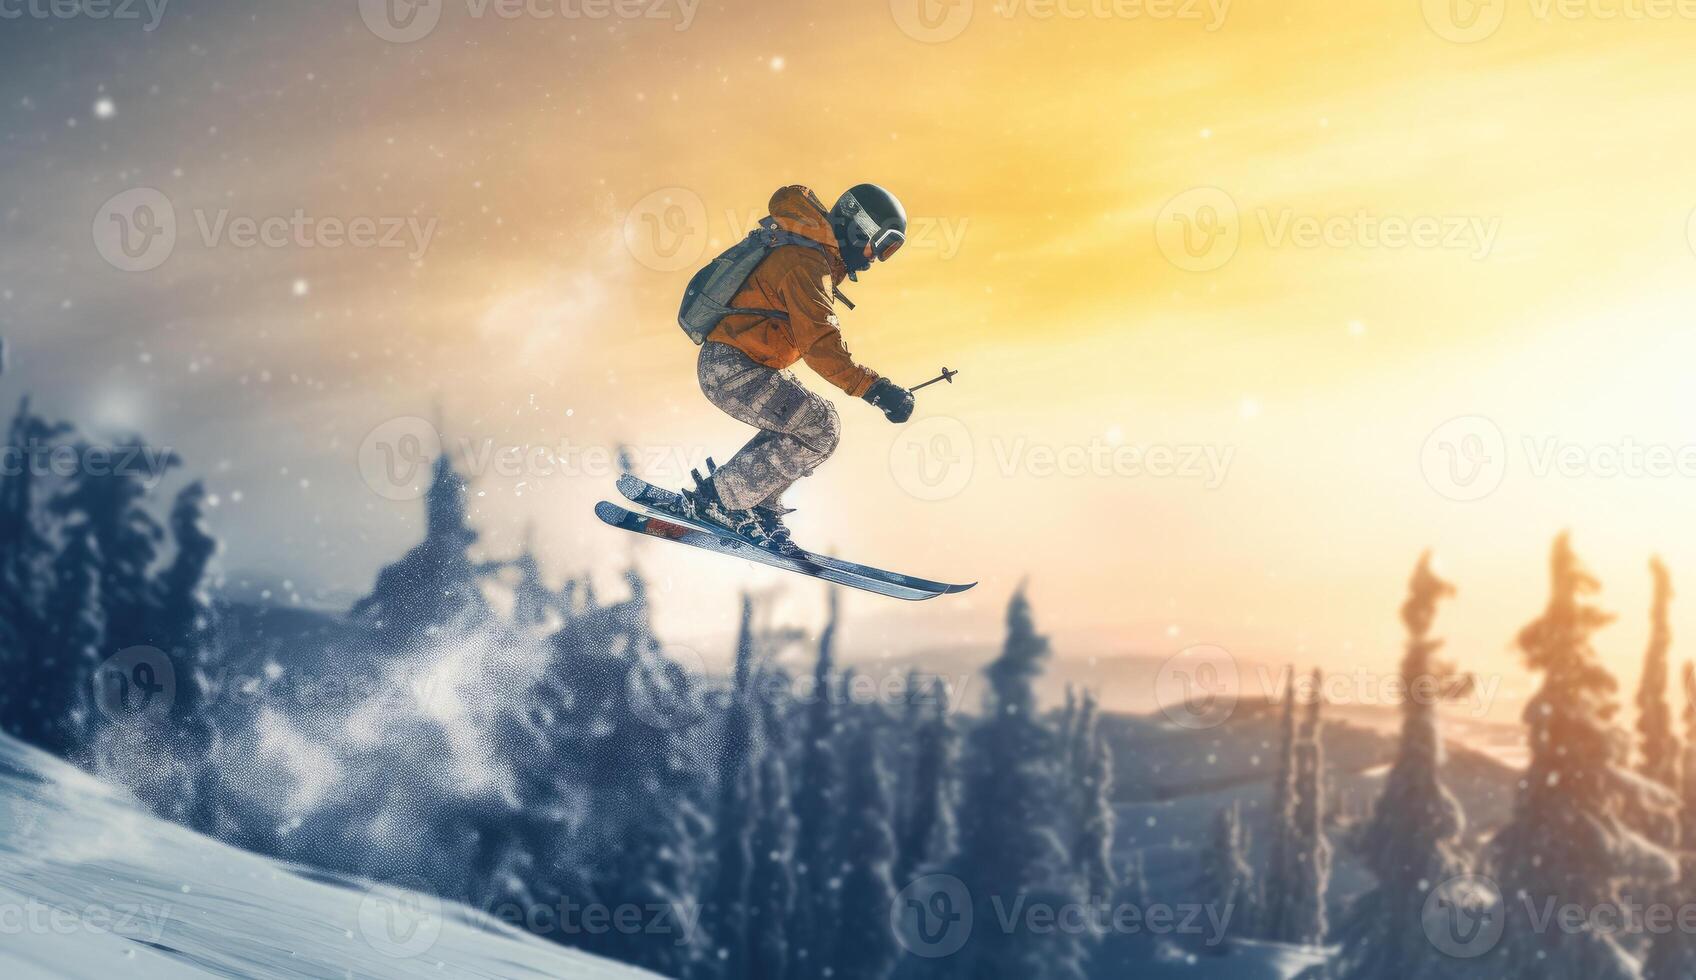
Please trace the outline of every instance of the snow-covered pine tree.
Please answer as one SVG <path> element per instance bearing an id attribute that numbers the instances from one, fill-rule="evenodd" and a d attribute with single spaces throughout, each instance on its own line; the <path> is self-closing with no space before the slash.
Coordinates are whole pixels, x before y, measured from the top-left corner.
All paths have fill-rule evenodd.
<path id="1" fill-rule="evenodd" d="M 899 863 L 894 879 L 897 888 L 903 887 L 923 870 L 951 857 L 957 844 L 957 830 L 955 822 L 956 788 L 955 775 L 958 739 L 950 713 L 947 686 L 940 677 L 933 681 L 929 696 L 930 716 L 921 720 L 913 736 L 915 742 L 913 774 L 905 824 L 902 830 Z"/>
<path id="2" fill-rule="evenodd" d="M 1696 852 L 1696 663 L 1686 661 L 1681 676 L 1684 704 L 1682 716 L 1684 735 L 1681 772 L 1683 776 L 1679 788 L 1680 839 L 1689 851 Z M 1692 892 L 1696 892 L 1696 877 L 1683 879 Z"/>
<path id="3" fill-rule="evenodd" d="M 37 670 L 31 676 L 37 681 L 28 694 L 28 723 L 23 736 L 44 749 L 67 757 L 81 748 L 99 718 L 94 703 L 95 670 L 101 659 L 106 637 L 104 606 L 101 591 L 102 560 L 92 524 L 81 517 L 62 526 L 60 550 L 52 565 L 53 578 L 46 608 L 46 636 Z"/>
<path id="4" fill-rule="evenodd" d="M 1323 752 L 1321 747 L 1323 690 L 1319 671 L 1314 670 L 1312 690 L 1296 751 L 1296 783 L 1295 826 L 1297 837 L 1294 859 L 1294 885 L 1290 911 L 1290 941 L 1311 945 L 1323 944 L 1328 930 L 1326 902 L 1332 860 L 1332 849 L 1325 832 L 1324 806 L 1326 795 Z"/>
<path id="5" fill-rule="evenodd" d="M 966 945 L 955 955 L 939 962 L 955 976 L 977 980 L 1065 980 L 1082 976 L 1082 938 L 1057 930 L 1033 930 L 1027 917 L 1018 916 L 1004 929 L 1001 921 L 1014 906 L 1042 905 L 1054 908 L 1083 899 L 1061 830 L 1072 825 L 1063 805 L 1065 785 L 1059 769 L 1062 751 L 1054 732 L 1040 722 L 1033 685 L 1050 656 L 1049 640 L 1037 632 L 1028 600 L 1021 589 L 1008 604 L 1006 641 L 999 657 L 984 669 L 989 682 L 984 717 L 968 737 L 960 810 L 960 849 L 948 868 L 965 885 L 974 902 L 974 921 L 993 924 L 993 928 L 974 928 Z"/>
<path id="6" fill-rule="evenodd" d="M 880 709 L 871 709 L 852 726 L 849 755 L 846 761 L 845 811 L 840 830 L 838 863 L 843 869 L 836 951 L 831 975 L 846 980 L 883 980 L 888 977 L 899 953 L 890 920 L 896 890 L 890 872 L 896 854 L 888 780 L 877 732 L 884 721 Z"/>
<path id="7" fill-rule="evenodd" d="M 1669 680 L 1668 653 L 1671 639 L 1668 612 L 1672 593 L 1669 574 L 1664 564 L 1657 557 L 1649 563 L 1654 585 L 1651 615 L 1651 632 L 1636 700 L 1638 711 L 1637 725 L 1641 756 L 1639 769 L 1645 776 L 1671 789 L 1676 789 L 1679 779 L 1681 747 L 1673 726 L 1672 713 L 1666 697 Z"/>
<path id="8" fill-rule="evenodd" d="M 792 975 L 798 980 L 827 980 L 832 957 L 840 886 L 833 869 L 841 793 L 841 764 L 838 754 L 840 727 L 835 704 L 835 644 L 839 613 L 839 592 L 833 587 L 828 592 L 828 617 L 819 639 L 810 701 L 806 704 L 802 722 L 802 746 L 795 806 L 798 828 L 797 888 L 794 921 L 791 930 Z"/>
<path id="9" fill-rule="evenodd" d="M 1671 856 L 1631 828 L 1624 817 L 1629 810 L 1648 811 L 1672 800 L 1663 788 L 1628 767 L 1628 739 L 1614 723 L 1616 683 L 1599 662 L 1590 640 L 1593 632 L 1613 619 L 1590 601 L 1600 585 L 1577 559 L 1564 532 L 1554 542 L 1550 565 L 1551 587 L 1547 608 L 1517 638 L 1529 667 L 1543 674 L 1543 684 L 1524 709 L 1531 757 L 1510 821 L 1495 834 L 1490 845 L 1496 876 L 1506 900 L 1505 937 L 1491 954 L 1491 975 L 1502 980 L 1640 980 L 1639 964 L 1612 935 L 1582 923 L 1578 928 L 1551 928 L 1530 914 L 1553 903 L 1591 909 L 1618 906 L 1622 881 L 1667 881 L 1677 874 Z"/>
<path id="10" fill-rule="evenodd" d="M 1288 941 L 1292 939 L 1291 906 L 1295 889 L 1293 863 L 1298 836 L 1296 824 L 1296 744 L 1297 740 L 1296 695 L 1297 682 L 1293 666 L 1286 669 L 1284 677 L 1284 697 L 1281 719 L 1278 764 L 1274 775 L 1271 798 L 1268 858 L 1260 907 L 1259 933 L 1264 938 L 1276 941 Z"/>
<path id="11" fill-rule="evenodd" d="M 1436 656 L 1444 641 L 1429 636 L 1440 601 L 1455 594 L 1454 587 L 1431 571 L 1429 553 L 1422 555 L 1408 584 L 1408 594 L 1400 613 L 1409 635 L 1400 668 L 1402 728 L 1398 751 L 1370 819 L 1360 835 L 1358 849 L 1363 862 L 1376 880 L 1373 888 L 1354 901 L 1340 929 L 1342 948 L 1333 969 L 1340 980 L 1380 980 L 1391 977 L 1426 980 L 1477 974 L 1476 965 L 1441 953 L 1422 932 L 1423 908 L 1431 889 L 1470 870 L 1460 842 L 1466 826 L 1462 807 L 1440 780 L 1444 754 L 1438 714 L 1438 700 L 1468 691 L 1472 678 L 1459 676 Z"/>
<path id="12" fill-rule="evenodd" d="M 1643 774 L 1670 789 L 1678 799 L 1677 817 L 1664 827 L 1663 845 L 1676 848 L 1680 880 L 1659 889 L 1655 897 L 1672 907 L 1687 907 L 1696 897 L 1696 779 L 1696 693 L 1696 674 L 1687 662 L 1682 678 L 1686 702 L 1684 713 L 1685 739 L 1681 742 L 1672 725 L 1666 694 L 1671 633 L 1668 621 L 1672 593 L 1669 573 L 1657 558 L 1650 564 L 1655 587 L 1651 613 L 1651 636 L 1638 698 Z M 1681 927 L 1653 935 L 1643 971 L 1644 980 L 1682 980 L 1696 976 L 1696 935 Z"/>
<path id="13" fill-rule="evenodd" d="M 53 550 L 44 529 L 38 466 L 17 464 L 0 473 L 0 668 L 9 682 L 0 686 L 0 729 L 31 741 L 28 731 L 36 723 L 28 703 L 43 680 L 42 659 L 46 654 L 39 649 L 46 635 L 44 607 L 51 582 Z M 28 397 L 22 399 L 0 447 L 6 458 L 33 465 L 40 453 L 49 452 L 70 429 L 64 424 L 51 424 L 32 412 Z"/>
<path id="14" fill-rule="evenodd" d="M 1075 738 L 1074 760 L 1078 811 L 1078 824 L 1072 851 L 1077 870 L 1083 879 L 1086 893 L 1093 900 L 1104 900 L 1110 897 L 1117 880 L 1112 863 L 1112 849 L 1115 816 L 1112 804 L 1112 752 L 1100 723 L 1099 707 L 1094 693 L 1087 691 L 1083 695 Z"/>
<path id="15" fill-rule="evenodd" d="M 435 462 L 432 480 L 425 496 L 426 526 L 424 539 L 399 560 L 381 570 L 370 593 L 354 603 L 349 615 L 369 627 L 379 642 L 392 651 L 406 650 L 423 640 L 437 636 L 449 624 L 475 626 L 488 621 L 490 613 L 479 582 L 486 569 L 470 559 L 469 550 L 480 536 L 470 525 L 466 497 L 466 483 L 445 451 Z"/>
<path id="16" fill-rule="evenodd" d="M 159 800 L 165 814 L 208 833 L 217 825 L 216 778 L 210 767 L 216 735 L 209 703 L 215 682 L 215 613 L 209 589 L 209 569 L 219 544 L 209 530 L 205 515 L 208 497 L 204 484 L 197 480 L 177 493 L 168 521 L 175 553 L 156 581 L 156 625 L 152 631 L 156 644 L 170 656 L 178 677 L 170 741 L 178 775 L 171 798 Z"/>
<path id="17" fill-rule="evenodd" d="M 759 803 L 758 768 L 761 720 L 754 690 L 754 647 L 751 597 L 743 594 L 732 695 L 726 710 L 718 765 L 719 777 L 714 822 L 714 862 L 702 919 L 709 951 L 692 976 L 731 980 L 748 977 L 750 960 L 748 906 L 752 859 L 752 843 Z"/>
<path id="18" fill-rule="evenodd" d="M 120 442 L 110 448 L 114 458 L 154 461 L 154 473 L 121 466 L 80 466 L 47 507 L 61 521 L 87 520 L 101 558 L 100 587 L 108 644 L 118 648 L 158 642 L 153 634 L 155 599 L 151 575 L 165 531 L 143 505 L 149 490 L 148 479 L 181 462 L 174 454 L 152 448 L 138 439 Z M 76 448 L 79 458 L 87 458 L 94 449 L 80 442 Z"/>
<path id="19" fill-rule="evenodd" d="M 1217 810 L 1214 820 L 1210 845 L 1200 850 L 1201 867 L 1196 882 L 1196 889 L 1204 901 L 1212 905 L 1217 916 L 1231 923 L 1252 923 L 1256 891 L 1254 871 L 1249 858 L 1250 843 L 1248 831 L 1242 819 L 1240 804 L 1234 802 Z"/>
<path id="20" fill-rule="evenodd" d="M 776 698 L 761 698 L 761 714 L 764 732 L 759 767 L 759 810 L 751 843 L 753 862 L 749 888 L 749 980 L 784 980 L 788 976 L 791 953 L 788 931 L 793 917 L 796 887 L 795 862 L 797 823 L 793 812 L 787 763 L 779 747 L 785 743 L 783 710 Z"/>

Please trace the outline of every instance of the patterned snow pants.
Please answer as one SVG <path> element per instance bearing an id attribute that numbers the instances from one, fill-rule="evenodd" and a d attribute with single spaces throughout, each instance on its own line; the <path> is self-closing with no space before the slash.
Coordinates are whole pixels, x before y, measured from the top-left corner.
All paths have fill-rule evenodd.
<path id="1" fill-rule="evenodd" d="M 740 510 L 760 505 L 782 510 L 782 495 L 794 482 L 810 474 L 834 452 L 840 438 L 840 419 L 832 403 L 807 389 L 791 373 L 760 365 L 732 346 L 708 340 L 703 344 L 698 361 L 698 381 L 708 400 L 731 417 L 762 430 L 717 471 L 714 484 L 725 506 Z"/>

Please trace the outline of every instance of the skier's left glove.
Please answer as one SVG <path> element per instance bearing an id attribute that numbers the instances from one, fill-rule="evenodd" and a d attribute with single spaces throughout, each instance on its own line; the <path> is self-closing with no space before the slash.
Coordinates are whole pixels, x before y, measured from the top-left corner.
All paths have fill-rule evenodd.
<path id="1" fill-rule="evenodd" d="M 915 401 L 912 393 L 887 379 L 879 377 L 862 397 L 868 402 L 882 411 L 890 421 L 898 424 L 906 422 L 911 416 L 914 408 Z"/>

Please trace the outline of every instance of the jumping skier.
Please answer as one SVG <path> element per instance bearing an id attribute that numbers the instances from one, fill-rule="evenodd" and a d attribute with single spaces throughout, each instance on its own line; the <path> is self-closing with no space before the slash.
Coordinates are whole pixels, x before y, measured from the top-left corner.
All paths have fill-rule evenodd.
<path id="1" fill-rule="evenodd" d="M 838 445 L 841 424 L 834 404 L 803 386 L 788 369 L 802 359 L 818 375 L 847 394 L 868 401 L 894 423 L 906 423 L 914 409 L 913 393 L 854 361 L 843 339 L 835 309 L 836 299 L 853 308 L 837 287 L 879 262 L 888 260 L 905 242 L 907 218 L 900 201 L 880 186 L 862 183 L 848 190 L 828 210 L 809 188 L 795 184 L 777 190 L 758 229 L 698 273 L 687 288 L 679 323 L 699 345 L 698 380 L 705 397 L 717 408 L 760 431 L 729 460 L 682 492 L 683 512 L 785 556 L 801 554 L 784 522 L 784 492 L 827 460 Z"/>

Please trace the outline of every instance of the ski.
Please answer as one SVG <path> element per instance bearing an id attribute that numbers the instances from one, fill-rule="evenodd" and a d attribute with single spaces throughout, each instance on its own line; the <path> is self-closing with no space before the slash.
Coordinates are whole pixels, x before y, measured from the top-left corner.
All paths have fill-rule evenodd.
<path id="1" fill-rule="evenodd" d="M 603 500 L 596 505 L 595 513 L 605 523 L 631 532 L 680 543 L 705 550 L 740 558 L 872 593 L 912 601 L 923 601 L 944 593 L 913 588 L 888 581 L 821 565 L 807 559 L 786 557 L 720 531 L 712 531 L 666 516 L 638 513 Z"/>
<path id="2" fill-rule="evenodd" d="M 616 481 L 619 492 L 629 500 L 640 505 L 657 516 L 723 536 L 726 532 L 690 518 L 682 512 L 682 498 L 678 493 L 652 484 L 626 472 Z M 934 594 L 954 594 L 970 590 L 976 583 L 950 584 L 890 571 L 811 552 L 804 552 L 803 560 L 821 566 Z"/>

